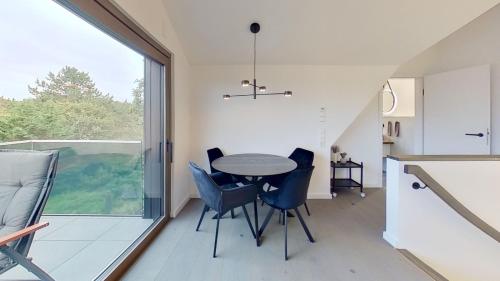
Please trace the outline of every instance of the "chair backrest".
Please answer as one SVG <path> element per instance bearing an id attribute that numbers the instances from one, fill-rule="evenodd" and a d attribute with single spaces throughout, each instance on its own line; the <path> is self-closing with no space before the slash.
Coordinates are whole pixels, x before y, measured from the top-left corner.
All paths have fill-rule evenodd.
<path id="1" fill-rule="evenodd" d="M 194 163 L 190 161 L 189 166 L 201 198 L 207 206 L 219 212 L 222 202 L 222 190 L 212 179 L 207 173 L 207 172 Z"/>
<path id="2" fill-rule="evenodd" d="M 288 158 L 294 160 L 297 164 L 297 169 L 302 169 L 311 167 L 313 164 L 314 157 L 314 153 L 311 151 L 301 148 L 296 148 Z"/>
<path id="3" fill-rule="evenodd" d="M 41 216 L 52 188 L 56 174 L 58 155 L 58 151 L 36 151 L 14 150 L 0 150 L 0 237 L 12 233 L 39 222 Z M 21 255 L 27 256 L 30 247 L 34 236 L 34 233 L 18 240 L 9 245 Z"/>
<path id="4" fill-rule="evenodd" d="M 223 157 L 224 155 L 220 148 L 216 147 L 217 148 L 208 149 L 207 152 L 210 165 L 211 173 L 212 173 L 221 172 L 212 166 L 212 162 L 219 158 Z"/>
<path id="5" fill-rule="evenodd" d="M 297 169 L 291 172 L 287 175 L 282 183 L 279 187 L 278 191 L 278 198 L 276 204 L 279 207 L 285 209 L 292 209 L 304 204 L 307 198 L 307 194 L 312 173 L 314 169 L 314 166 L 310 166 L 312 167 L 301 169 Z"/>

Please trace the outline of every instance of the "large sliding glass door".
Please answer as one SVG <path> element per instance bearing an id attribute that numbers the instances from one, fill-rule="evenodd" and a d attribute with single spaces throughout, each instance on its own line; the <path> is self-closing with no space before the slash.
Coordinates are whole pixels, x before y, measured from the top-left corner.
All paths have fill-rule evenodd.
<path id="1" fill-rule="evenodd" d="M 56 180 L 41 220 L 51 224 L 36 237 L 29 253 L 33 260 L 57 280 L 91 280 L 101 275 L 118 258 L 129 253 L 146 234 L 168 215 L 169 157 L 167 139 L 169 130 L 168 87 L 169 62 L 160 62 L 147 52 L 126 40 L 69 2 L 63 1 L 64 7 L 50 0 L 5 1 L 0 10 L 0 119 L 0 149 L 59 150 L 60 156 Z M 0 275 L 0 280 L 33 279 L 32 275 L 19 267 Z"/>
<path id="2" fill-rule="evenodd" d="M 165 84 L 164 66 L 148 57 L 145 61 L 145 96 L 144 100 L 145 136 L 147 136 L 144 143 L 145 152 L 144 187 L 144 218 L 158 218 L 164 214 L 164 190 L 160 187 L 163 187 L 164 175 L 165 146 L 164 135 L 164 108 L 165 100 L 163 96 Z"/>

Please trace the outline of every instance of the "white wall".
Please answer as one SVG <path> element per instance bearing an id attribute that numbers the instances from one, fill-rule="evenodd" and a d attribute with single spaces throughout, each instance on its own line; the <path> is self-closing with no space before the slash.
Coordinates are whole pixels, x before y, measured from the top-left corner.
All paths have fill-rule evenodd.
<path id="1" fill-rule="evenodd" d="M 491 101 L 492 125 L 492 130 L 491 141 L 493 154 L 500 154 L 500 41 L 500 4 L 493 8 L 467 25 L 457 31 L 416 57 L 401 66 L 394 76 L 401 77 L 421 77 L 426 75 L 479 65 L 491 64 L 491 89 L 492 97 Z"/>
<path id="2" fill-rule="evenodd" d="M 240 87 L 240 80 L 252 78 L 252 66 L 193 66 L 193 102 L 195 106 L 193 113 L 193 128 L 192 143 L 193 159 L 208 168 L 206 149 L 216 146 L 220 147 L 227 153 L 259 152 L 288 156 L 295 147 L 302 147 L 314 151 L 316 168 L 312 178 L 309 197 L 318 198 L 329 198 L 330 156 L 330 147 L 374 98 L 386 79 L 394 72 L 396 66 L 258 66 L 257 71 L 258 82 L 267 86 L 270 91 L 293 90 L 293 95 L 290 99 L 281 96 L 250 98 L 233 98 L 229 100 L 222 100 L 222 93 L 247 93 L 251 90 Z M 374 138 L 370 135 L 366 139 L 369 143 L 373 143 L 373 151 L 378 151 L 381 160 L 380 129 L 377 134 Z M 320 123 L 320 107 L 326 107 L 326 122 Z M 379 124 L 378 118 L 366 118 L 367 124 Z M 360 155 L 358 161 L 365 161 L 372 156 Z M 320 137 L 323 133 L 326 138 L 322 147 Z M 381 186 L 374 179 L 370 184 Z M 361 132 L 358 138 L 363 139 L 365 135 Z M 381 173 L 381 168 L 374 168 Z"/>
<path id="3" fill-rule="evenodd" d="M 391 155 L 412 155 L 416 154 L 415 147 L 415 140 L 416 136 L 415 131 L 415 117 L 383 117 L 384 129 L 384 134 L 388 135 L 387 134 L 388 122 L 390 121 L 392 124 L 392 136 L 390 137 L 394 142 L 391 146 Z M 400 122 L 400 134 L 398 138 L 395 133 L 395 122 Z"/>
<path id="4" fill-rule="evenodd" d="M 114 0 L 119 7 L 172 53 L 173 81 L 172 96 L 173 108 L 173 126 L 172 130 L 174 146 L 174 158 L 172 166 L 172 187 L 171 194 L 172 198 L 171 215 L 175 217 L 189 199 L 192 186 L 191 178 L 187 168 L 187 164 L 190 158 L 190 140 L 191 126 L 190 122 L 191 118 L 190 101 L 190 66 L 187 60 L 180 42 L 167 14 L 162 0 L 149 0 L 146 6 L 142 1 L 128 0 Z"/>
<path id="5" fill-rule="evenodd" d="M 414 154 L 419 155 L 423 154 L 423 113 L 424 115 L 423 109 L 423 105 L 424 101 L 423 100 L 424 96 L 423 87 L 423 78 L 415 78 L 415 115 L 413 124 L 414 132 Z"/>
<path id="6" fill-rule="evenodd" d="M 379 96 L 375 95 L 367 106 L 361 112 L 357 117 L 338 139 L 334 143 L 339 147 L 340 151 L 348 153 L 347 157 L 356 162 L 362 161 L 364 165 L 364 185 L 367 187 L 382 187 L 382 147 L 381 120 L 381 114 L 379 104 Z M 336 173 L 338 177 L 347 177 L 347 169 L 337 169 Z M 353 178 L 358 180 L 358 171 L 353 169 Z"/>
<path id="7" fill-rule="evenodd" d="M 388 159 L 387 169 L 386 214 L 386 229 L 383 237 L 396 248 L 407 249 L 444 276 L 449 280 L 500 280 L 500 268 L 498 264 L 500 257 L 499 243 L 481 231 L 451 208 L 428 188 L 415 191 L 411 186 L 414 181 L 422 184 L 415 176 L 404 173 L 404 164 L 419 165 L 428 173 L 453 196 L 474 214 L 496 229 L 500 229 L 500 217 L 498 213 L 498 200 L 500 193 L 498 186 L 500 165 L 500 161 L 399 161 Z"/>

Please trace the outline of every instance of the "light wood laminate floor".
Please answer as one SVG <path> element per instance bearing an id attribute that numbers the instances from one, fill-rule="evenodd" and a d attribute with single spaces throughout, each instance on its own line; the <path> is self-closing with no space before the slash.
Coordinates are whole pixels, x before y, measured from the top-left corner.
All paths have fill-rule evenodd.
<path id="1" fill-rule="evenodd" d="M 210 219 L 213 212 L 206 216 L 199 232 L 194 232 L 202 207 L 202 202 L 197 199 L 191 200 L 177 218 L 171 221 L 149 248 L 124 277 L 124 280 L 159 280 L 226 281 L 261 280 L 278 281 L 283 280 L 348 281 L 353 280 L 408 281 L 433 280 L 422 271 L 408 261 L 386 242 L 382 238 L 385 222 L 385 195 L 383 189 L 367 189 L 366 199 L 361 199 L 358 192 L 350 191 L 339 192 L 339 196 L 332 200 L 308 200 L 311 216 L 309 218 L 302 206 L 301 211 L 317 243 L 309 242 L 297 218 L 289 219 L 288 241 L 289 261 L 284 261 L 284 227 L 278 224 L 277 211 L 264 232 L 261 247 L 256 246 L 241 209 L 237 210 L 238 217 L 231 220 L 227 214 L 220 224 L 218 250 L 218 258 L 212 258 L 215 227 L 215 220 Z M 259 224 L 263 221 L 269 207 L 259 205 Z M 249 204 L 248 208 L 253 223 L 253 208 Z"/>

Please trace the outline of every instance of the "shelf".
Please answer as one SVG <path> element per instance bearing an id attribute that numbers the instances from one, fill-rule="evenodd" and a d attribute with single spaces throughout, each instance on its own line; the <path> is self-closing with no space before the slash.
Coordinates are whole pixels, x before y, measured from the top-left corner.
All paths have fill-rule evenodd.
<path id="1" fill-rule="evenodd" d="M 361 187 L 361 184 L 358 182 L 354 180 L 350 179 L 340 179 L 336 178 L 338 179 L 331 179 L 331 187 L 338 188 L 345 187 L 349 187 L 349 188 L 353 187 L 353 188 L 357 187 Z"/>
<path id="2" fill-rule="evenodd" d="M 339 162 L 335 162 L 331 161 L 331 167 L 340 168 L 362 168 L 363 166 L 363 165 L 352 161 L 348 161 L 348 162 L 344 164 Z"/>

